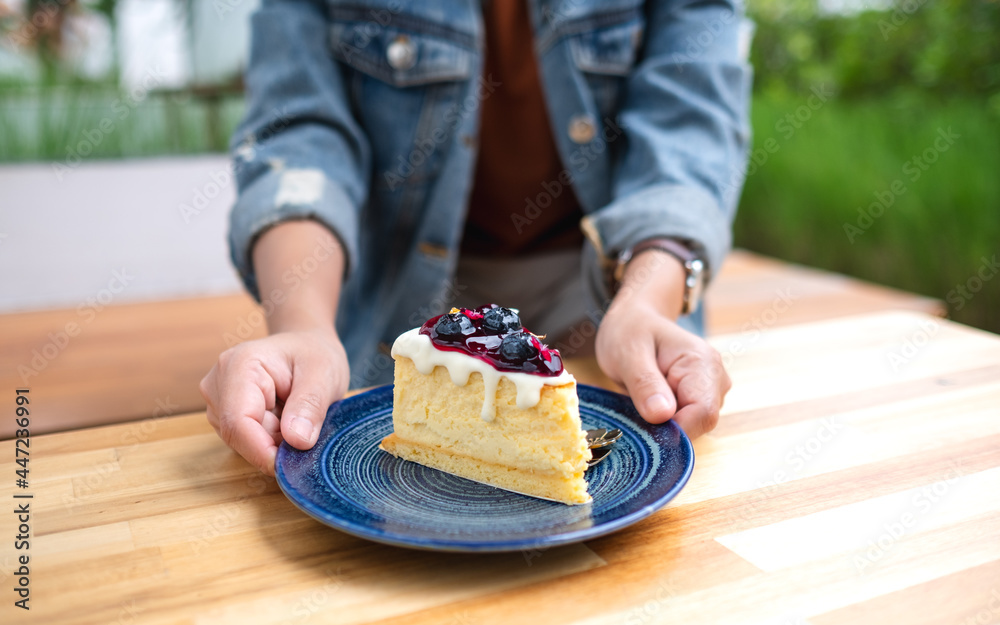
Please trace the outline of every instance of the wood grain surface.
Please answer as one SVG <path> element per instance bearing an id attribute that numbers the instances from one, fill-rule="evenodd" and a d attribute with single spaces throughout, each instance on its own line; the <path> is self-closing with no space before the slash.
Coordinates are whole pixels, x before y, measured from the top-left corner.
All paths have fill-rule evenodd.
<path id="1" fill-rule="evenodd" d="M 217 624 L 358 623 L 450 625 L 711 623 L 838 624 L 898 623 L 925 624 L 1000 623 L 1000 337 L 918 313 L 888 312 L 716 337 L 713 342 L 728 358 L 733 383 L 719 428 L 695 442 L 696 466 L 689 484 L 670 505 L 628 529 L 587 543 L 542 551 L 494 555 L 457 555 L 404 550 L 357 539 L 312 521 L 285 499 L 272 479 L 261 476 L 218 440 L 201 413 L 33 437 L 29 489 L 14 489 L 13 442 L 0 442 L 0 497 L 31 493 L 31 613 L 14 608 L 13 516 L 4 512 L 0 545 L 0 623 Z M 592 360 L 569 363 L 581 382 L 602 382 Z"/>
<path id="2" fill-rule="evenodd" d="M 0 390 L 27 384 L 44 392 L 46 420 L 36 423 L 39 433 L 204 410 L 197 384 L 217 360 L 219 354 L 234 342 L 264 336 L 266 323 L 261 311 L 247 294 L 96 307 L 86 304 L 76 309 L 0 314 Z M 765 328 L 888 309 L 907 309 L 938 315 L 944 314 L 942 302 L 787 263 L 742 251 L 733 251 L 707 295 L 709 333 L 752 332 Z M 0 439 L 12 436 L 13 424 L 0 420 Z"/>

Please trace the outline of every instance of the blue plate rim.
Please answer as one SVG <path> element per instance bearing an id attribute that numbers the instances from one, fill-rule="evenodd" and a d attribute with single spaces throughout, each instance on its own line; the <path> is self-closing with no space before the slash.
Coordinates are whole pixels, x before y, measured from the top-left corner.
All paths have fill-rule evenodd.
<path id="1" fill-rule="evenodd" d="M 276 480 L 285 497 L 299 509 L 314 519 L 328 526 L 357 537 L 392 546 L 431 551 L 478 553 L 522 551 L 555 547 L 598 538 L 618 531 L 650 516 L 675 498 L 686 485 L 693 473 L 695 458 L 692 441 L 673 420 L 652 426 L 659 428 L 673 428 L 678 436 L 678 442 L 684 461 L 683 471 L 674 484 L 652 502 L 638 509 L 596 526 L 535 537 L 511 540 L 466 540 L 451 538 L 447 540 L 402 535 L 377 529 L 332 513 L 300 492 L 289 480 L 283 466 L 289 454 L 324 454 L 334 432 L 329 420 L 331 413 L 352 403 L 366 400 L 379 393 L 387 393 L 391 403 L 392 383 L 371 389 L 334 402 L 329 408 L 317 442 L 311 450 L 301 451 L 282 441 L 276 456 L 275 467 Z M 578 388 L 632 404 L 627 396 L 592 385 L 578 384 Z M 651 426 L 640 420 L 638 426 Z"/>

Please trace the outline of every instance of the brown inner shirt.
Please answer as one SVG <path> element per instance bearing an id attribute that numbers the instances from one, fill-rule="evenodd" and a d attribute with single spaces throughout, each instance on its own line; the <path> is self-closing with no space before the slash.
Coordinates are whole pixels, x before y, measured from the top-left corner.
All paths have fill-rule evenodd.
<path id="1" fill-rule="evenodd" d="M 480 103 L 480 146 L 461 249 L 463 254 L 482 256 L 510 256 L 579 247 L 584 239 L 578 224 L 583 215 L 572 188 L 559 180 L 563 169 L 550 126 L 533 46 L 533 32 L 525 0 L 494 0 L 483 4 L 486 45 L 484 75 L 502 83 Z"/>

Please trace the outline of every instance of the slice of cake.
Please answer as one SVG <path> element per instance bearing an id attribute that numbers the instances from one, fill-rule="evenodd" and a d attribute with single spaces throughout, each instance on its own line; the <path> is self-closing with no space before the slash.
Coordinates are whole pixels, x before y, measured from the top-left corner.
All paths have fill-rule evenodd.
<path id="1" fill-rule="evenodd" d="M 392 346 L 395 369 L 393 431 L 379 446 L 397 457 L 506 490 L 570 504 L 591 502 L 583 476 L 591 455 L 580 420 L 575 378 L 564 369 L 559 352 L 542 344 L 538 337 L 523 329 L 515 311 L 490 304 L 476 309 L 455 309 L 401 335 Z"/>

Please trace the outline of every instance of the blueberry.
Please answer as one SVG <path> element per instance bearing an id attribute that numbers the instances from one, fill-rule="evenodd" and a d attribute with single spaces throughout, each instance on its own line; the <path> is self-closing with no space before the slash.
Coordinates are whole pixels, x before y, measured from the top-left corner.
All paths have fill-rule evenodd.
<path id="1" fill-rule="evenodd" d="M 488 334 L 505 334 L 509 332 L 513 332 L 523 329 L 518 315 L 509 308 L 501 307 L 488 309 L 484 314 L 482 325 L 483 331 Z"/>
<path id="2" fill-rule="evenodd" d="M 499 352 L 501 359 L 508 363 L 517 364 L 522 364 L 538 355 L 538 350 L 534 345 L 530 334 L 525 332 L 510 333 L 504 337 L 500 345 Z"/>
<path id="3" fill-rule="evenodd" d="M 451 313 L 442 316 L 435 325 L 434 329 L 438 336 L 447 340 L 462 340 L 465 335 L 470 335 L 475 332 L 475 328 L 471 320 L 462 313 Z"/>

